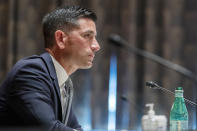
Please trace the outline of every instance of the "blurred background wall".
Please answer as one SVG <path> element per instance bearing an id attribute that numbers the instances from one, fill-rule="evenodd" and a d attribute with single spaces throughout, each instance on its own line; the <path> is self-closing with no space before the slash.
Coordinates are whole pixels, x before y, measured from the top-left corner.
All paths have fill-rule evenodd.
<path id="1" fill-rule="evenodd" d="M 74 109 L 82 126 L 86 129 L 108 129 L 108 106 L 110 66 L 110 61 L 113 55 L 117 61 L 117 93 L 115 101 L 117 102 L 116 107 L 116 129 L 135 129 L 140 130 L 142 115 L 148 110 L 144 107 L 146 103 L 154 103 L 156 114 L 165 114 L 169 119 L 169 114 L 174 98 L 175 97 L 160 90 L 152 90 L 145 86 L 145 82 L 151 80 L 156 82 L 160 85 L 169 90 L 174 91 L 175 87 L 180 86 L 184 87 L 184 96 L 192 101 L 197 102 L 197 82 L 194 80 L 164 66 L 132 52 L 129 52 L 123 48 L 114 46 L 109 43 L 108 38 L 111 33 L 118 34 L 128 41 L 131 46 L 148 51 L 164 58 L 172 62 L 180 65 L 188 69 L 197 76 L 197 0 L 0 0 L 0 82 L 2 82 L 10 68 L 21 58 L 34 54 L 41 54 L 44 50 L 41 21 L 44 14 L 58 6 L 67 5 L 80 5 L 91 9 L 97 13 L 98 17 L 97 25 L 98 39 L 102 48 L 96 57 L 93 67 L 89 70 L 79 70 L 72 75 L 75 90 Z M 196 129 L 196 116 L 197 108 L 187 104 L 189 115 L 189 125 L 191 129 Z"/>

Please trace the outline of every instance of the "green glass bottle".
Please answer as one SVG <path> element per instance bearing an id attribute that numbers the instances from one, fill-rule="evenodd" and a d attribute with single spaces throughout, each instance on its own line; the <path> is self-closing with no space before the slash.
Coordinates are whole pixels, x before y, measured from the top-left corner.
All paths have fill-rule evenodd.
<path id="1" fill-rule="evenodd" d="M 183 88 L 181 87 L 177 87 L 175 91 L 175 99 L 171 109 L 170 116 L 170 131 L 184 131 L 188 130 L 188 113 L 185 103 L 183 95 Z"/>

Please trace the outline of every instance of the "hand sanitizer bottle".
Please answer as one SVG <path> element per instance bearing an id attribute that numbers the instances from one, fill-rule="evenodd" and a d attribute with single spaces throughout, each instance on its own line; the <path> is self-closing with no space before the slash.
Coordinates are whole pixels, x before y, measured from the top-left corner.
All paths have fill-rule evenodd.
<path id="1" fill-rule="evenodd" d="M 142 131 L 166 131 L 167 127 L 167 119 L 165 115 L 155 115 L 155 112 L 153 108 L 154 104 L 150 103 L 152 104 L 146 104 L 146 107 L 149 107 L 149 112 L 148 110 L 147 114 L 142 117 Z"/>
<path id="2" fill-rule="evenodd" d="M 146 107 L 149 107 L 149 112 L 148 110 L 147 114 L 142 117 L 142 131 L 156 131 L 156 124 L 155 111 L 153 109 L 154 104 L 146 104 Z"/>

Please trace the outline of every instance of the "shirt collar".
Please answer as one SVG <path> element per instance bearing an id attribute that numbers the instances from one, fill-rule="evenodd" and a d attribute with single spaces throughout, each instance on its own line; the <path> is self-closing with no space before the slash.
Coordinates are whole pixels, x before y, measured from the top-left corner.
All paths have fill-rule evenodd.
<path id="1" fill-rule="evenodd" d="M 68 75 L 64 69 L 55 58 L 51 55 L 50 55 L 52 59 L 56 72 L 58 81 L 59 87 L 62 87 L 65 82 L 68 78 Z"/>

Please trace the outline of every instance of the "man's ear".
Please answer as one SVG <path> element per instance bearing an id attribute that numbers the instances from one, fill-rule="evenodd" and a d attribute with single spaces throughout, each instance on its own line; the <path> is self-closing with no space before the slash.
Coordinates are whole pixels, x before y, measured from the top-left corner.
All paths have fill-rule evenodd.
<path id="1" fill-rule="evenodd" d="M 67 34 L 60 30 L 55 31 L 55 35 L 54 33 L 55 37 L 55 40 L 57 45 L 60 49 L 64 49 L 65 47 L 65 41 L 66 41 L 68 36 L 67 35 Z"/>

